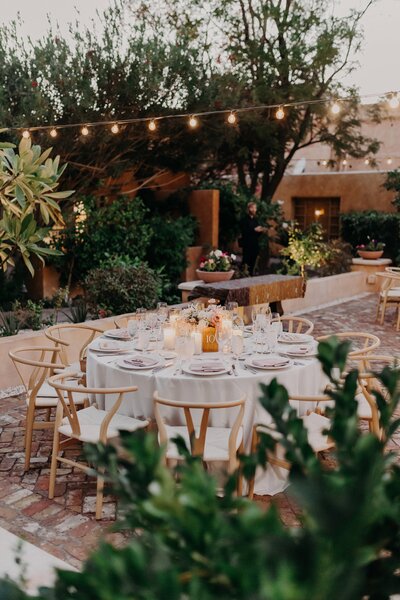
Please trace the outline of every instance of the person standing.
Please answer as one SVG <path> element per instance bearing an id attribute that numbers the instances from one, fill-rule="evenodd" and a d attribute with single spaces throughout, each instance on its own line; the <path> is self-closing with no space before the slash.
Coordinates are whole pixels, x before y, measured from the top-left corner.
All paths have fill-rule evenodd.
<path id="1" fill-rule="evenodd" d="M 259 238 L 262 233 L 267 233 L 268 228 L 260 226 L 257 216 L 257 205 L 254 201 L 247 204 L 247 215 L 242 219 L 241 226 L 241 243 L 243 251 L 243 265 L 247 265 L 249 273 L 252 277 L 254 269 L 259 252 Z"/>

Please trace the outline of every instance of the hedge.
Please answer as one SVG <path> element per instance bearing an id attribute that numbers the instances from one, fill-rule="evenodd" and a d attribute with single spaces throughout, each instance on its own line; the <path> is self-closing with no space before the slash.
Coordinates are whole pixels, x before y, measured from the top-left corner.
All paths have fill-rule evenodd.
<path id="1" fill-rule="evenodd" d="M 341 238 L 345 241 L 351 244 L 354 249 L 358 245 L 367 243 L 368 238 L 377 240 L 386 244 L 384 256 L 392 259 L 394 263 L 400 262 L 400 213 L 387 213 L 375 211 L 361 211 L 343 214 L 340 216 L 341 228 Z"/>

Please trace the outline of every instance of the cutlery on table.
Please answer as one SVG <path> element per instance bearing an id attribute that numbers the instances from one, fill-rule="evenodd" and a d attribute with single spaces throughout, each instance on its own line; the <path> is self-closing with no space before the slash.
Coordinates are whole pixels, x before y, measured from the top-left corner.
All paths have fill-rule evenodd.
<path id="1" fill-rule="evenodd" d="M 249 367 L 248 365 L 244 364 L 243 363 L 243 368 L 254 374 L 257 374 L 257 370 Z"/>
<path id="2" fill-rule="evenodd" d="M 232 364 L 232 371 L 234 375 L 235 376 L 237 377 L 238 375 L 235 364 Z"/>

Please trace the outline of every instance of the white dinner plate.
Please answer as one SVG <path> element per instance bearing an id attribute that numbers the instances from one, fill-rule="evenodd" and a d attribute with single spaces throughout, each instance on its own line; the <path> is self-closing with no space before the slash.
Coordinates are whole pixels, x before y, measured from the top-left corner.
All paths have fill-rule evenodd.
<path id="1" fill-rule="evenodd" d="M 230 368 L 224 362 L 222 367 L 221 365 L 221 370 L 215 371 L 200 371 L 191 369 L 190 366 L 194 362 L 192 361 L 188 364 L 184 364 L 182 368 L 183 371 L 188 374 L 198 376 L 215 376 L 225 374 L 229 372 Z M 201 359 L 197 361 L 193 361 L 201 365 L 206 359 Z M 210 361 L 211 363 L 214 361 Z"/>
<path id="2" fill-rule="evenodd" d="M 253 355 L 245 361 L 245 364 L 252 368 L 264 370 L 278 370 L 287 368 L 293 364 L 293 360 L 283 358 L 282 356 L 272 355 L 268 355 L 262 358 Z M 257 361 L 265 361 L 265 366 L 261 364 L 257 364 Z M 256 361 L 256 364 L 253 362 Z"/>
<path id="3" fill-rule="evenodd" d="M 158 356 L 140 355 L 135 355 L 128 358 L 122 357 L 115 362 L 120 367 L 130 370 L 149 370 L 164 365 L 165 362 L 164 359 Z M 144 364 L 134 364 L 130 361 L 134 360 L 135 358 L 139 361 L 144 361 Z"/>
<path id="4" fill-rule="evenodd" d="M 131 337 L 126 329 L 113 329 L 105 331 L 103 335 L 110 338 L 120 340 L 130 341 Z"/>
<path id="5" fill-rule="evenodd" d="M 131 344 L 125 342 L 114 340 L 115 341 L 98 338 L 90 346 L 90 350 L 100 353 L 113 354 L 113 353 L 117 354 L 125 352 L 132 352 L 133 349 Z"/>
<path id="6" fill-rule="evenodd" d="M 293 347 L 285 350 L 281 350 L 280 352 L 285 355 L 298 358 L 305 357 L 305 358 L 309 357 L 313 357 L 317 356 L 317 348 L 308 347 L 306 352 L 302 351 L 296 350 L 296 347 Z"/>
<path id="7" fill-rule="evenodd" d="M 283 332 L 279 337 L 278 342 L 286 344 L 305 344 L 313 342 L 314 340 L 313 336 L 307 334 L 297 333 L 293 333 Z"/>

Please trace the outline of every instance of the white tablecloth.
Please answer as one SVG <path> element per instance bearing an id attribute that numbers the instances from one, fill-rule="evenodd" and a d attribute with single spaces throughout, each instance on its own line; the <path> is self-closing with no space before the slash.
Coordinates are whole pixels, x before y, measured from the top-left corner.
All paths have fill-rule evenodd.
<path id="1" fill-rule="evenodd" d="M 102 356 L 89 350 L 87 360 L 87 381 L 89 386 L 102 387 L 112 387 L 134 385 L 138 386 L 138 391 L 124 397 L 119 413 L 138 418 L 153 417 L 153 393 L 157 390 L 161 397 L 181 401 L 199 402 L 203 401 L 218 402 L 226 402 L 246 396 L 245 411 L 243 423 L 245 447 L 249 451 L 253 424 L 271 423 L 271 417 L 261 406 L 258 399 L 261 395 L 259 384 L 270 382 L 274 377 L 287 388 L 291 395 L 314 395 L 322 393 L 326 383 L 326 379 L 322 372 L 319 362 L 315 359 L 300 360 L 303 364 L 293 365 L 285 369 L 267 371 L 262 369 L 255 374 L 245 370 L 239 361 L 238 376 L 228 374 L 208 377 L 183 374 L 173 375 L 176 367 L 172 366 L 153 374 L 151 370 L 131 371 L 119 367 L 114 363 L 119 357 Z M 286 486 L 287 474 L 285 470 L 269 466 L 266 472 L 257 473 L 255 488 L 257 494 L 275 494 L 284 490 Z M 236 415 L 235 408 L 211 411 L 210 424 L 214 426 L 226 427 L 232 425 Z M 170 424 L 182 424 L 182 411 L 163 408 L 163 413 Z M 97 403 L 104 406 L 104 398 L 97 397 Z M 304 406 L 299 407 L 299 412 L 308 408 Z M 112 399 L 108 396 L 106 401 L 111 403 Z"/>

